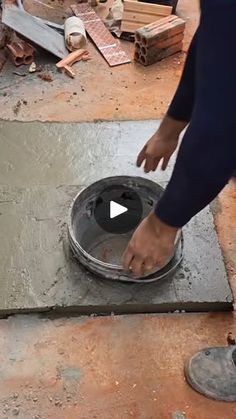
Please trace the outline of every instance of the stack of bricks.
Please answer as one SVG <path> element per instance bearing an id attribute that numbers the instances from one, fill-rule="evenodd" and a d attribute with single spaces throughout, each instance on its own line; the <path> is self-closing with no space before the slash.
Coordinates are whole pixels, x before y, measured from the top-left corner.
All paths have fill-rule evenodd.
<path id="1" fill-rule="evenodd" d="M 134 56 L 135 60 L 146 66 L 154 63 L 182 50 L 184 34 L 185 24 L 184 20 L 174 15 L 171 15 L 141 28 L 135 32 L 135 54 Z"/>

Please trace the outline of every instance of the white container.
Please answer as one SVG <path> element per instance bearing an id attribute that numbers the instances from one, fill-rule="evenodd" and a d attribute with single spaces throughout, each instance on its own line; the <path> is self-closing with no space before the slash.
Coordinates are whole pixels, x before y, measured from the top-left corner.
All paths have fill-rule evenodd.
<path id="1" fill-rule="evenodd" d="M 64 32 L 66 47 L 67 47 L 69 51 L 74 51 L 85 47 L 87 42 L 86 33 L 83 21 L 79 18 L 75 16 L 73 16 L 66 19 L 64 25 Z"/>

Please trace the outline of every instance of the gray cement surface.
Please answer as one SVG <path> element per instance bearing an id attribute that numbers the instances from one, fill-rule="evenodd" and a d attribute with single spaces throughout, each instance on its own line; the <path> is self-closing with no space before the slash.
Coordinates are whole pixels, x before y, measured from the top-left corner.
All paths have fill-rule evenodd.
<path id="1" fill-rule="evenodd" d="M 136 122 L 80 124 L 32 123 L 2 122 L 0 128 L 0 232 L 1 236 L 0 257 L 0 315 L 26 311 L 42 311 L 51 309 L 74 311 L 78 313 L 102 313 L 161 312 L 178 310 L 201 311 L 232 309 L 232 295 L 228 282 L 211 212 L 209 207 L 195 217 L 184 230 L 185 246 L 184 262 L 173 278 L 161 282 L 147 285 L 125 284 L 102 280 L 87 272 L 72 259 L 68 248 L 66 229 L 68 208 L 73 198 L 80 189 L 101 178 L 116 175 L 142 175 L 141 171 L 135 167 L 135 159 L 138 152 L 145 142 L 157 127 L 157 122 Z M 147 176 L 161 185 L 166 186 L 174 164 L 174 157 L 167 171 L 153 173 Z"/>

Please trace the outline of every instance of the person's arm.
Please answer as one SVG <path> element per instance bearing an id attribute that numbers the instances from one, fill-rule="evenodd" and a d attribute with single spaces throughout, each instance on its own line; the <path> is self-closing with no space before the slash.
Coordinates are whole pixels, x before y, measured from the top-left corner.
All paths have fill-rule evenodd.
<path id="1" fill-rule="evenodd" d="M 197 31 L 192 40 L 187 56 L 182 76 L 174 97 L 166 114 L 156 132 L 145 145 L 139 154 L 137 160 L 137 166 L 140 167 L 145 160 L 144 169 L 146 173 L 156 170 L 161 160 L 162 160 L 161 169 L 165 170 L 171 157 L 178 145 L 179 135 L 187 125 L 189 123 L 194 105 L 195 79 L 196 46 L 197 45 Z"/>
<path id="2" fill-rule="evenodd" d="M 191 42 L 187 55 L 183 71 L 178 87 L 167 112 L 167 115 L 175 120 L 180 121 L 185 121 L 186 125 L 190 121 L 194 105 L 195 93 L 195 78 L 196 54 L 197 46 L 198 30 L 197 30 Z"/>
<path id="3" fill-rule="evenodd" d="M 236 120 L 235 116 L 236 104 L 236 57 L 234 51 L 236 4 L 235 0 L 202 0 L 202 13 L 197 42 L 196 54 L 194 106 L 191 115 L 191 121 L 182 142 L 173 174 L 167 188 L 157 206 L 155 212 L 146 217 L 134 233 L 123 255 L 123 263 L 124 269 L 131 271 L 137 276 L 150 271 L 154 267 L 162 267 L 169 259 L 173 251 L 177 229 L 185 224 L 214 198 L 225 185 L 236 167 Z"/>
<path id="4" fill-rule="evenodd" d="M 198 37 L 196 68 L 196 84 L 195 103 L 190 124 L 186 132 L 181 145 L 172 177 L 163 196 L 157 206 L 155 212 L 158 218 L 168 225 L 176 227 L 182 227 L 197 213 L 213 200 L 225 185 L 236 167 L 236 118 L 235 114 L 236 108 L 236 57 L 232 52 L 234 48 L 234 41 L 236 33 L 234 19 L 236 12 L 236 3 L 230 0 L 226 3 L 222 0 L 218 0 L 214 2 L 208 1 L 203 2 L 201 20 Z"/>

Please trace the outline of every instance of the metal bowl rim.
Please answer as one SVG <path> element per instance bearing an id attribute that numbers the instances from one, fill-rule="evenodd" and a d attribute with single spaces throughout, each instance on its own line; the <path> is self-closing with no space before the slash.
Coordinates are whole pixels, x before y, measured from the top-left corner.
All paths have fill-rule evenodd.
<path id="1" fill-rule="evenodd" d="M 72 223 L 72 215 L 75 203 L 85 190 L 89 188 L 91 185 L 82 188 L 77 194 L 72 201 L 69 207 L 68 222 L 68 230 L 69 240 L 71 240 L 74 246 L 77 248 L 78 252 L 81 252 L 83 256 L 87 261 L 92 262 L 98 265 L 103 268 L 110 270 L 111 272 L 116 271 L 124 273 L 124 272 L 121 266 L 104 262 L 98 259 L 91 255 L 86 251 L 84 249 L 76 239 L 74 233 Z M 127 180 L 131 179 L 144 180 L 151 183 L 156 184 L 151 180 L 136 176 L 112 176 L 102 179 L 101 179 L 92 184 L 93 185 L 103 180 L 115 180 L 119 178 L 126 178 Z M 180 235 L 179 233 L 179 238 L 175 245 L 176 249 L 182 236 L 182 231 Z M 163 190 L 164 190 L 159 184 L 158 186 Z M 155 271 L 157 272 L 162 269 Z"/>

